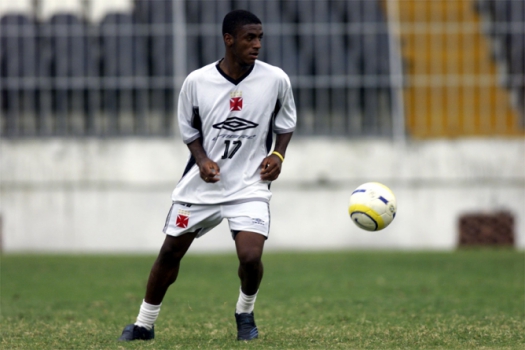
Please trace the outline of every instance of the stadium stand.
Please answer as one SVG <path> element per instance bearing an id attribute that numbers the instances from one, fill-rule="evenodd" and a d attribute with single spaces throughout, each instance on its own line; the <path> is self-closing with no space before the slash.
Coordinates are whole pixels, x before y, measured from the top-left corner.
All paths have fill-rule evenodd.
<path id="1" fill-rule="evenodd" d="M 40 32 L 39 45 L 41 53 L 39 65 L 40 76 L 49 84 L 41 87 L 42 95 L 42 104 L 39 108 L 41 115 L 40 133 L 54 135 L 81 135 L 94 133 L 92 96 L 94 89 L 88 87 L 89 79 L 98 75 L 96 57 L 95 58 L 96 44 L 89 38 L 89 28 L 84 16 L 82 1 L 78 0 L 57 1 L 53 0 L 46 0 L 41 2 L 38 27 Z"/>
<path id="2" fill-rule="evenodd" d="M 9 5 L 4 3 L 0 8 L 0 79 L 2 83 L 0 87 L 0 110 L 3 116 L 0 120 L 0 126 L 7 134 L 17 134 L 23 129 L 28 133 L 34 133 L 36 128 L 35 121 L 37 90 L 36 86 L 37 66 L 37 33 L 35 20 L 31 10 L 29 1 L 22 1 Z"/>
<path id="3" fill-rule="evenodd" d="M 118 13 L 106 14 L 100 25 L 101 47 L 101 64 L 102 74 L 105 79 L 103 87 L 103 101 L 105 110 L 108 114 L 110 122 L 108 128 L 108 134 L 133 134 L 136 129 L 144 129 L 146 115 L 147 73 L 147 64 L 145 40 L 144 36 L 136 33 L 135 19 L 132 14 Z"/>
<path id="4" fill-rule="evenodd" d="M 145 35 L 144 39 L 148 48 L 146 57 L 150 84 L 149 95 L 149 109 L 146 128 L 148 133 L 157 134 L 168 134 L 172 129 L 172 121 L 174 110 L 174 86 L 174 58 L 173 15 L 172 2 L 168 0 L 151 1 L 145 0 L 139 0 L 135 2 L 134 14 L 139 27 L 149 29 L 140 31 Z"/>
<path id="5" fill-rule="evenodd" d="M 303 113 L 298 133 L 344 135 L 353 134 L 386 135 L 390 133 L 389 73 L 386 19 L 380 0 L 366 0 L 325 2 L 319 1 L 217 1 L 195 0 L 186 2 L 184 17 L 186 22 L 186 72 L 174 73 L 173 4 L 171 0 L 114 0 L 41 0 L 36 2 L 23 0 L 39 16 L 2 17 L 2 25 L 14 23 L 26 32 L 38 30 L 39 35 L 24 37 L 24 50 L 39 50 L 38 56 L 5 49 L 21 39 L 2 29 L 2 75 L 16 77 L 25 76 L 41 83 L 37 93 L 38 127 L 33 128 L 36 135 L 171 135 L 176 89 L 174 80 L 185 76 L 188 72 L 218 59 L 223 53 L 220 31 L 223 14 L 234 8 L 246 8 L 258 14 L 265 24 L 266 40 L 261 59 L 283 68 L 293 80 L 298 107 Z M 17 115 L 22 111 L 16 98 L 7 97 L 6 84 L 2 84 L 3 105 L 2 125 L 2 134 L 15 137 L 30 134 L 30 129 Z M 37 57 L 37 62 L 29 63 L 28 69 L 21 73 L 12 67 L 20 57 Z"/>
<path id="6" fill-rule="evenodd" d="M 389 92 L 389 76 L 390 72 L 389 61 L 390 55 L 388 41 L 388 30 L 384 13 L 378 1 L 366 1 L 361 2 L 355 2 L 354 5 L 360 4 L 359 8 L 356 7 L 354 11 L 360 16 L 353 20 L 359 23 L 357 18 L 361 18 L 363 28 L 365 33 L 362 38 L 360 34 L 356 41 L 361 41 L 361 48 L 357 50 L 360 54 L 358 60 L 358 71 L 363 77 L 363 79 L 373 77 L 374 83 L 372 84 L 365 83 L 360 91 L 362 108 L 364 112 L 363 125 L 363 130 L 368 134 L 379 134 L 383 131 L 389 130 L 391 126 L 390 120 L 379 117 L 386 115 L 381 111 L 381 107 L 388 108 L 389 103 L 382 100 L 388 96 Z"/>
<path id="7" fill-rule="evenodd" d="M 43 32 L 49 34 L 49 63 L 44 74 L 55 79 L 53 91 L 53 113 L 56 119 L 55 133 L 59 135 L 76 134 L 83 134 L 88 126 L 89 119 L 84 117 L 84 110 L 90 106 L 85 97 L 85 92 L 90 92 L 86 85 L 86 78 L 95 76 L 96 65 L 87 35 L 85 22 L 75 14 L 62 13 L 54 15 L 46 22 L 41 25 Z"/>
<path id="8" fill-rule="evenodd" d="M 179 7 L 171 0 L 20 0 L 0 3 L 0 75 L 1 104 L 0 128 L 2 136 L 135 135 L 172 135 L 177 86 L 189 72 L 222 57 L 221 24 L 224 13 L 234 8 L 245 8 L 258 14 L 264 23 L 265 39 L 261 59 L 284 69 L 291 78 L 300 117 L 297 133 L 303 135 L 370 136 L 393 137 L 393 92 L 400 87 L 393 83 L 395 74 L 404 74 L 404 98 L 396 99 L 403 107 L 400 117 L 409 135 L 419 137 L 443 137 L 467 135 L 516 135 L 523 131 L 525 124 L 524 99 L 524 33 L 525 13 L 523 0 L 421 1 L 415 0 L 392 1 L 398 8 L 399 18 L 390 18 L 383 0 L 322 1 L 314 0 L 235 0 L 229 1 L 187 0 Z M 481 38 L 472 4 L 475 2 L 485 21 L 506 90 L 493 85 L 493 66 L 480 54 L 485 44 Z M 174 16 L 183 20 L 184 34 L 174 33 Z M 396 50 L 391 50 L 392 41 L 402 41 L 402 60 Z M 390 33 L 392 21 L 399 27 L 399 38 Z M 516 109 L 521 114 L 521 129 L 517 127 Z M 513 98 L 515 109 L 507 107 L 510 94 Z M 392 69 L 392 62 L 401 62 L 400 69 Z M 484 83 L 473 88 L 473 79 Z M 183 40 L 181 47 L 175 47 L 175 40 Z M 476 60 L 476 66 L 467 63 Z M 473 45 L 457 45 L 461 42 Z"/>
<path id="9" fill-rule="evenodd" d="M 513 136 L 523 135 L 524 130 L 520 128 L 516 110 L 510 105 L 510 93 L 498 84 L 496 63 L 488 56 L 489 41 L 482 33 L 482 21 L 474 9 L 474 1 L 447 1 L 443 0 L 429 1 L 405 0 L 399 2 L 399 6 L 402 47 L 405 64 L 405 79 L 407 84 L 404 90 L 407 129 L 412 137 L 421 138 L 500 135 Z"/>
<path id="10" fill-rule="evenodd" d="M 512 92 L 513 105 L 519 110 L 521 126 L 525 128 L 525 2 L 521 0 L 476 0 L 476 8 L 484 20 L 485 33 L 492 39 L 491 51 L 493 58 L 499 63 L 502 84 Z"/>
<path id="11" fill-rule="evenodd" d="M 134 5 L 133 0 L 113 0 L 109 1 L 105 0 L 88 0 L 89 8 L 86 16 L 89 21 L 95 25 L 99 24 L 107 14 L 112 13 L 130 13 L 134 10 Z"/>

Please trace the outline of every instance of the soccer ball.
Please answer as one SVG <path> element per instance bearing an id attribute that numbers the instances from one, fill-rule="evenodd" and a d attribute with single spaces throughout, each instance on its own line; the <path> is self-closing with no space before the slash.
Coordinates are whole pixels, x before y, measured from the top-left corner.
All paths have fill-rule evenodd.
<path id="1" fill-rule="evenodd" d="M 396 199 L 392 191 L 386 186 L 377 182 L 369 182 L 361 185 L 352 192 L 349 202 L 349 214 L 352 221 L 360 228 L 369 231 L 378 231 L 387 227 L 394 219 L 397 210 Z"/>

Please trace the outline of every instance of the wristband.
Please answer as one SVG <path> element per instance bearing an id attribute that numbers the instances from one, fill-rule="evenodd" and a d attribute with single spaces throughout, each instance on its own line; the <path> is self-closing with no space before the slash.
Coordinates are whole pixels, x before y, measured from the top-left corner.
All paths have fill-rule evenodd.
<path id="1" fill-rule="evenodd" d="M 278 156 L 280 158 L 281 162 L 284 162 L 284 158 L 279 152 L 275 151 L 273 151 L 272 154 Z"/>

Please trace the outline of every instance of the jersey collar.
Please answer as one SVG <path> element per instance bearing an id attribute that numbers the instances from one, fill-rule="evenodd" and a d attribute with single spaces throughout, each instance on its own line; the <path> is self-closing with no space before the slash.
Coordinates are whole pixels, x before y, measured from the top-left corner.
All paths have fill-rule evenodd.
<path id="1" fill-rule="evenodd" d="M 219 65 L 220 63 L 223 59 L 222 59 L 217 62 L 216 67 L 219 73 L 226 79 L 230 82 L 235 85 L 237 85 L 245 79 L 252 71 L 254 69 L 255 63 L 254 63 L 246 73 L 238 79 L 233 79 L 229 76 L 223 71 L 222 70 Z"/>

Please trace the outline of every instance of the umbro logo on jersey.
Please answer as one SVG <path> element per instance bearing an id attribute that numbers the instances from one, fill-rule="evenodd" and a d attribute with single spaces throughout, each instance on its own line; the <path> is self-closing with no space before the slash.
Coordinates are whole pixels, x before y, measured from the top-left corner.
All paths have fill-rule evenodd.
<path id="1" fill-rule="evenodd" d="M 223 129 L 231 131 L 237 131 L 255 128 L 259 125 L 258 124 L 241 118 L 235 117 L 228 117 L 224 122 L 218 123 L 213 125 L 214 128 L 219 129 Z"/>

